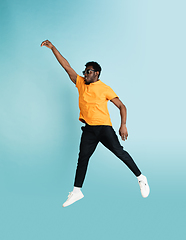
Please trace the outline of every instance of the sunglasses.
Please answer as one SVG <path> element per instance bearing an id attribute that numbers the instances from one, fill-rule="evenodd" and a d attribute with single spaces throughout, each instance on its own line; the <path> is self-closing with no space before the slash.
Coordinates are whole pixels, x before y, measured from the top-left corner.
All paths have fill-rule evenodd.
<path id="1" fill-rule="evenodd" d="M 90 74 L 91 71 L 95 72 L 95 70 L 91 69 L 86 70 L 82 71 L 83 75 L 88 74 Z"/>

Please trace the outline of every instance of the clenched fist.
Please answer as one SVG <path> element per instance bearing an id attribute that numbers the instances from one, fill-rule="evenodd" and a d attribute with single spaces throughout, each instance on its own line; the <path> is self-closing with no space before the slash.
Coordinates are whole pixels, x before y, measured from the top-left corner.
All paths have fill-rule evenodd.
<path id="1" fill-rule="evenodd" d="M 41 47 L 44 46 L 49 47 L 47 48 L 52 49 L 54 47 L 52 43 L 48 40 L 46 40 L 41 43 Z"/>

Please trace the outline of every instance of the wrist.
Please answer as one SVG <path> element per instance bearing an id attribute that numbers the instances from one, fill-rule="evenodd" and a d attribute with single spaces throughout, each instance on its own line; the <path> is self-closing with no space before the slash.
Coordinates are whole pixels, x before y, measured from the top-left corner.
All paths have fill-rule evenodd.
<path id="1" fill-rule="evenodd" d="M 50 49 L 53 51 L 55 50 L 55 46 L 53 44 Z"/>

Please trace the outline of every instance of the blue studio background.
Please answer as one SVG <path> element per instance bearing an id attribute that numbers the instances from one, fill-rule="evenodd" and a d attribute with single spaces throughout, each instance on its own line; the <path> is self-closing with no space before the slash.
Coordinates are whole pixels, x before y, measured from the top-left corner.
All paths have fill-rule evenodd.
<path id="1" fill-rule="evenodd" d="M 75 239 L 79 240 L 112 239 L 148 240 L 167 239 L 184 239 L 185 233 L 184 221 L 185 217 L 186 186 L 185 181 L 186 154 L 185 149 L 186 138 L 185 127 L 186 118 L 185 109 L 185 57 L 186 53 L 185 12 L 186 4 L 184 0 L 140 0 L 106 0 L 71 0 L 67 1 L 61 0 L 52 1 L 44 0 L 1 0 L 0 7 L 0 150 L 0 239 L 5 240 Z M 79 75 L 87 61 L 93 60 L 99 62 L 103 69 L 101 80 L 113 88 L 128 109 L 127 125 L 129 134 L 128 140 L 122 143 L 126 150 L 131 154 L 142 171 L 148 177 L 151 193 L 147 199 L 142 199 L 136 179 L 126 166 L 104 147 L 100 145 L 91 159 L 83 191 L 85 198 L 69 207 L 62 208 L 63 203 L 72 189 L 77 160 L 82 125 L 78 120 L 79 111 L 77 90 L 48 48 L 39 46 L 44 39 L 49 39 L 67 59 Z M 120 121 L 119 111 L 113 104 L 108 103 L 114 129 L 118 132 Z"/>

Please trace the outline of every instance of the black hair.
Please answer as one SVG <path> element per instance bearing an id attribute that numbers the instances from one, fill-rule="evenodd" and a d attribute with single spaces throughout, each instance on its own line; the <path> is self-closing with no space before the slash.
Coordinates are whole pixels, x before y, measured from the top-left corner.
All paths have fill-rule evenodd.
<path id="1" fill-rule="evenodd" d="M 101 70 L 101 66 L 96 62 L 92 61 L 91 62 L 87 62 L 85 65 L 86 67 L 91 66 L 92 66 L 95 71 L 98 72 L 99 72 L 98 78 L 99 77 L 102 69 Z"/>

